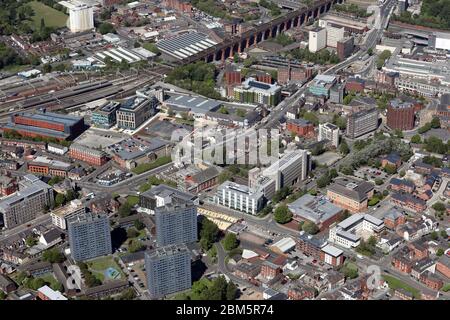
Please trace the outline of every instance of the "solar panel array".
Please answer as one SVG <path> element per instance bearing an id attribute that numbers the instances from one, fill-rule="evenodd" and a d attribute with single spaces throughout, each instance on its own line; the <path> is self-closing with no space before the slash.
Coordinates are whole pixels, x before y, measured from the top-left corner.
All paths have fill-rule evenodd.
<path id="1" fill-rule="evenodd" d="M 157 47 L 163 52 L 179 59 L 184 59 L 201 52 L 217 44 L 218 43 L 210 39 L 204 34 L 195 32 L 191 32 L 170 39 L 166 39 L 162 40 L 157 43 Z"/>
<path id="2" fill-rule="evenodd" d="M 260 89 L 267 90 L 271 88 L 271 86 L 265 83 L 252 81 L 249 81 L 248 84 L 252 87 L 258 88 Z"/>

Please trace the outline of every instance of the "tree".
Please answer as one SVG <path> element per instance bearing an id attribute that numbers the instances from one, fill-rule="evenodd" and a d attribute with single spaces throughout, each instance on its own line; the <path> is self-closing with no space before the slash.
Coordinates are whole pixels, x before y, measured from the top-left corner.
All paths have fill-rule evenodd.
<path id="1" fill-rule="evenodd" d="M 346 141 L 344 140 L 343 139 L 340 145 L 339 150 L 341 154 L 346 155 L 350 152 L 350 150 Z"/>
<path id="2" fill-rule="evenodd" d="M 1 290 L 0 291 L 0 300 L 5 300 L 7 296 L 6 293 Z"/>
<path id="3" fill-rule="evenodd" d="M 441 127 L 440 120 L 438 117 L 433 117 L 431 123 L 430 121 L 431 127 L 431 128 L 435 128 L 433 129 L 439 128 Z"/>
<path id="4" fill-rule="evenodd" d="M 319 230 L 318 226 L 314 223 L 310 221 L 307 221 L 303 224 L 302 229 L 302 230 L 311 235 L 316 234 Z"/>
<path id="5" fill-rule="evenodd" d="M 236 111 L 236 115 L 242 118 L 245 117 L 246 113 L 245 110 L 241 109 L 237 109 Z"/>
<path id="6" fill-rule="evenodd" d="M 438 233 L 435 231 L 434 231 L 430 234 L 430 238 L 433 240 L 437 240 L 438 238 Z"/>
<path id="7" fill-rule="evenodd" d="M 448 236 L 446 230 L 441 230 L 440 232 L 440 236 L 443 238 L 447 238 Z"/>
<path id="8" fill-rule="evenodd" d="M 203 217 L 201 222 L 200 231 L 200 244 L 203 250 L 206 251 L 210 249 L 213 244 L 217 241 L 219 234 L 219 230 L 216 224 L 211 221 L 205 217 Z"/>
<path id="9" fill-rule="evenodd" d="M 128 246 L 128 250 L 130 253 L 134 253 L 140 251 L 145 247 L 144 245 L 141 241 L 137 240 L 131 240 Z"/>
<path id="10" fill-rule="evenodd" d="M 139 234 L 139 232 L 134 228 L 129 228 L 127 231 L 127 238 L 134 238 L 138 236 Z"/>
<path id="11" fill-rule="evenodd" d="M 35 237 L 31 235 L 26 238 L 26 245 L 29 247 L 31 247 L 37 244 L 37 241 Z"/>
<path id="12" fill-rule="evenodd" d="M 292 220 L 292 213 L 290 212 L 289 211 L 287 206 L 286 205 L 282 205 L 280 206 L 279 206 L 275 209 L 274 218 L 277 223 L 283 224 L 287 223 Z"/>
<path id="13" fill-rule="evenodd" d="M 122 292 L 118 298 L 118 300 L 133 300 L 136 296 L 135 290 L 133 288 L 129 288 Z"/>
<path id="14" fill-rule="evenodd" d="M 442 256 L 444 253 L 444 249 L 442 248 L 438 248 L 436 254 L 438 256 Z"/>
<path id="15" fill-rule="evenodd" d="M 102 23 L 99 27 L 99 32 L 103 35 L 109 33 L 116 33 L 116 31 L 113 25 L 109 23 Z"/>
<path id="16" fill-rule="evenodd" d="M 45 28 L 45 23 L 44 18 L 41 18 L 40 23 L 40 29 L 42 32 Z"/>
<path id="17" fill-rule="evenodd" d="M 145 228 L 145 224 L 143 223 L 139 220 L 135 220 L 134 223 L 134 227 L 138 230 L 143 230 Z"/>
<path id="18" fill-rule="evenodd" d="M 230 280 L 228 283 L 227 288 L 226 295 L 226 299 L 229 300 L 235 300 L 237 293 L 237 288 L 235 284 Z"/>
<path id="19" fill-rule="evenodd" d="M 125 203 L 121 205 L 118 212 L 121 218 L 126 217 L 130 215 L 131 214 L 132 206 L 130 203 L 126 202 Z"/>
<path id="20" fill-rule="evenodd" d="M 383 184 L 383 180 L 380 178 L 376 178 L 375 180 L 375 184 L 378 185 L 382 185 Z"/>
<path id="21" fill-rule="evenodd" d="M 228 233 L 225 237 L 223 241 L 223 245 L 225 250 L 229 251 L 234 249 L 238 247 L 238 241 L 236 235 L 233 233 Z"/>
<path id="22" fill-rule="evenodd" d="M 392 165 L 388 164 L 384 167 L 384 171 L 389 174 L 395 174 L 397 170 L 395 165 Z"/>
<path id="23" fill-rule="evenodd" d="M 56 206 L 61 206 L 66 202 L 66 198 L 65 198 L 64 194 L 58 193 L 55 198 L 55 202 Z"/>
<path id="24" fill-rule="evenodd" d="M 432 208 L 437 211 L 440 212 L 444 212 L 446 209 L 446 207 L 444 203 L 440 202 L 436 202 L 436 203 L 432 205 Z"/>
<path id="25" fill-rule="evenodd" d="M 54 249 L 49 249 L 43 252 L 42 257 L 44 261 L 47 261 L 51 263 L 61 263 L 65 261 L 65 256 L 56 248 L 52 248 Z"/>
<path id="26" fill-rule="evenodd" d="M 373 54 L 373 50 L 374 49 L 370 48 L 367 50 L 367 54 L 370 56 L 374 55 Z"/>
<path id="27" fill-rule="evenodd" d="M 418 144 L 422 143 L 421 142 L 421 136 L 419 134 L 415 134 L 415 135 L 411 137 L 411 143 Z"/>
<path id="28" fill-rule="evenodd" d="M 402 169 L 399 173 L 400 177 L 404 177 L 406 174 L 405 170 Z"/>

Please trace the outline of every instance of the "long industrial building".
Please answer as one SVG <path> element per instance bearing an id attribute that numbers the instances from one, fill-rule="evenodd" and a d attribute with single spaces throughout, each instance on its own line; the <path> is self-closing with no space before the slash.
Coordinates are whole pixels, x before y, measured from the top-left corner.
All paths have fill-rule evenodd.
<path id="1" fill-rule="evenodd" d="M 9 123 L 3 126 L 3 131 L 8 132 L 15 131 L 23 136 L 30 137 L 53 138 L 59 140 L 72 140 L 82 133 L 85 129 L 84 118 L 49 112 L 42 110 L 35 113 L 24 112 L 26 113 L 18 113 L 11 116 Z"/>

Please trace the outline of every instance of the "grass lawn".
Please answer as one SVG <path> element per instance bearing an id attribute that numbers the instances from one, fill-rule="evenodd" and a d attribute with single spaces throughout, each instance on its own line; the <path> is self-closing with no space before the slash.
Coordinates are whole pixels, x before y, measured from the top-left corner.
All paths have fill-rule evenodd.
<path id="1" fill-rule="evenodd" d="M 14 73 L 14 74 L 22 71 L 30 67 L 30 65 L 10 65 L 1 69 L 1 71 L 5 72 Z"/>
<path id="2" fill-rule="evenodd" d="M 132 206 L 133 206 L 139 203 L 139 196 L 128 196 L 127 198 L 127 202 Z"/>
<path id="3" fill-rule="evenodd" d="M 348 262 L 344 265 L 349 269 L 358 271 L 358 268 L 356 264 L 351 262 Z"/>
<path id="4" fill-rule="evenodd" d="M 61 12 L 42 3 L 35 1 L 31 1 L 33 2 L 28 3 L 32 8 L 36 14 L 32 17 L 34 28 L 39 29 L 41 24 L 41 18 L 44 18 L 45 25 L 49 27 L 53 27 L 60 28 L 66 26 L 66 22 L 68 18 L 68 16 Z"/>
<path id="5" fill-rule="evenodd" d="M 442 286 L 442 291 L 446 292 L 450 291 L 450 283 L 445 283 L 447 284 L 444 284 L 443 288 Z"/>
<path id="6" fill-rule="evenodd" d="M 389 288 L 392 289 L 402 288 L 407 291 L 413 294 L 415 299 L 420 299 L 421 295 L 419 290 L 410 286 L 399 279 L 392 276 L 387 275 L 383 275 L 384 280 L 389 283 Z"/>
<path id="7" fill-rule="evenodd" d="M 38 277 L 42 279 L 47 283 L 49 283 L 49 286 L 53 288 L 59 284 L 58 280 L 56 279 L 52 273 L 47 273 L 42 275 Z"/>
<path id="8" fill-rule="evenodd" d="M 113 257 L 101 257 L 87 262 L 87 264 L 90 270 L 94 276 L 103 282 L 105 280 L 105 276 L 104 273 L 107 269 L 111 267 L 115 269 L 120 273 L 122 279 L 124 275 L 122 271 L 118 264 L 114 261 Z"/>
<path id="9" fill-rule="evenodd" d="M 144 163 L 137 166 L 133 169 L 132 168 L 133 173 L 138 174 L 140 174 L 171 162 L 172 161 L 171 156 L 163 156 L 150 163 Z"/>

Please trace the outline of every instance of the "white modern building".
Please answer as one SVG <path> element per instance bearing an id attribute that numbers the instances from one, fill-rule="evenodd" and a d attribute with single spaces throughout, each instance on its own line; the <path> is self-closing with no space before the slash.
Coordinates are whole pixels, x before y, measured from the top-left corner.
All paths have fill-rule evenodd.
<path id="1" fill-rule="evenodd" d="M 255 215 L 262 208 L 265 201 L 264 197 L 264 193 L 260 190 L 255 190 L 251 189 L 247 186 L 228 181 L 226 181 L 218 187 L 216 194 L 214 197 L 214 203 L 237 210 L 241 211 Z"/>
<path id="2" fill-rule="evenodd" d="M 329 140 L 334 147 L 338 147 L 339 143 L 339 129 L 337 126 L 330 123 L 325 123 L 323 124 L 319 124 L 319 130 L 318 141 Z"/>
<path id="3" fill-rule="evenodd" d="M 309 31 L 309 40 L 308 45 L 309 43 L 309 51 L 312 52 L 316 52 L 326 47 L 327 41 L 327 32 L 325 28 L 317 27 Z"/>
<path id="4" fill-rule="evenodd" d="M 360 243 L 361 238 L 366 239 L 375 234 L 378 234 L 384 230 L 384 223 L 383 221 L 368 214 L 362 214 L 356 213 L 351 216 L 330 229 L 328 240 L 332 243 L 347 248 L 356 248 Z"/>
<path id="5" fill-rule="evenodd" d="M 325 28 L 326 30 L 326 46 L 336 48 L 337 46 L 337 42 L 341 40 L 345 37 L 345 28 L 343 27 L 339 27 L 341 28 L 331 26 L 326 20 L 319 20 L 319 27 Z"/>
<path id="6" fill-rule="evenodd" d="M 63 230 L 67 230 L 67 221 L 72 218 L 85 213 L 86 209 L 81 200 L 77 199 L 72 201 L 67 205 L 53 210 L 50 214 L 52 220 L 52 224 Z"/>
<path id="7" fill-rule="evenodd" d="M 94 16 L 93 7 L 90 5 L 78 0 L 69 0 L 67 1 L 60 1 L 59 4 L 67 8 L 69 15 L 68 25 L 67 25 L 71 32 L 75 33 L 90 30 L 94 28 Z"/>
<path id="8" fill-rule="evenodd" d="M 280 159 L 267 168 L 263 171 L 263 175 L 274 180 L 275 182 L 275 191 L 287 186 L 289 187 L 298 182 L 306 179 L 308 174 L 311 169 L 311 153 L 305 150 L 295 150 L 286 154 Z"/>

